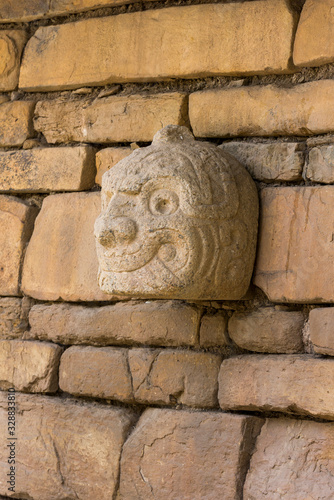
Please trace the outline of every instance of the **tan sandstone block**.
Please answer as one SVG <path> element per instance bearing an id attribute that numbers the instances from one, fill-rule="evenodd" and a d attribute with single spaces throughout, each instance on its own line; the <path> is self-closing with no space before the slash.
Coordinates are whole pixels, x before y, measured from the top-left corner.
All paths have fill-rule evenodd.
<path id="1" fill-rule="evenodd" d="M 28 392 L 47 392 L 49 393 L 58 391 L 58 370 L 60 358 L 62 350 L 59 346 L 51 343 L 17 340 L 0 340 L 0 389 L 5 390 L 9 388 L 14 388 L 19 391 Z"/>
<path id="2" fill-rule="evenodd" d="M 8 339 L 21 338 L 28 325 L 28 315 L 30 307 L 30 300 L 27 298 L 22 299 L 14 297 L 4 297 L 0 299 L 0 339 Z"/>
<path id="3" fill-rule="evenodd" d="M 1 195 L 0 198 L 0 225 L 1 229 L 0 236 L 0 295 L 20 295 L 20 285 L 19 287 L 22 261 L 26 245 L 30 237 L 33 230 L 34 221 L 37 214 L 37 209 L 29 205 L 25 202 L 17 198 Z"/>
<path id="4" fill-rule="evenodd" d="M 93 231 L 93 226 L 100 209 L 100 193 L 94 192 L 92 193 L 74 193 L 51 195 L 44 199 L 42 209 L 36 221 L 34 232 L 27 250 L 23 268 L 22 288 L 27 295 L 43 300 L 58 300 L 79 301 L 110 300 L 111 296 L 106 295 L 98 289 L 97 276 L 98 266 Z"/>
<path id="5" fill-rule="evenodd" d="M 229 335 L 234 342 L 240 347 L 251 351 L 275 353 L 296 353 L 304 351 L 302 336 L 302 331 L 304 324 L 304 316 L 302 312 L 277 310 L 273 307 L 267 307 L 261 308 L 251 313 L 234 313 L 229 322 L 228 327 Z"/>
<path id="6" fill-rule="evenodd" d="M 252 457 L 244 488 L 244 500 L 300 500 L 317 499 L 332 500 L 334 492 L 334 459 L 333 455 L 334 441 L 334 424 L 288 419 L 268 419 L 263 427 L 257 439 L 255 451 Z"/>
<path id="7" fill-rule="evenodd" d="M 217 403 L 217 391 L 218 387 L 217 380 L 221 359 L 221 355 L 200 352 L 186 351 L 175 351 L 167 350 L 161 351 L 145 349 L 131 349 L 129 353 L 129 365 L 132 376 L 134 396 L 136 401 L 143 403 L 166 404 L 182 404 L 195 407 L 215 407 Z"/>
<path id="8" fill-rule="evenodd" d="M 155 498 L 161 500 L 180 499 L 187 500 L 214 499 L 235 500 L 241 498 L 243 483 L 255 439 L 259 432 L 263 422 L 261 419 L 238 415 L 231 415 L 214 412 L 196 412 L 172 410 L 147 409 L 141 417 L 136 428 L 124 445 L 121 463 L 120 492 L 119 500 L 145 500 Z"/>
<path id="9" fill-rule="evenodd" d="M 220 75 L 287 73 L 292 69 L 290 62 L 293 35 L 297 19 L 286 0 L 267 0 L 234 4 L 181 6 L 92 19 L 56 26 L 40 27 L 28 43 L 21 66 L 20 87 L 25 90 L 52 90 L 76 88 L 85 85 L 103 85 L 116 82 L 161 80 L 171 78 L 190 78 Z"/>
<path id="10" fill-rule="evenodd" d="M 27 338 L 47 340 L 62 344 L 86 344 L 97 345 L 120 344 L 142 344 L 158 346 L 193 346 L 197 344 L 200 315 L 200 311 L 194 307 L 179 301 L 145 301 L 134 303 L 130 302 L 101 307 L 88 307 L 66 304 L 36 305 L 30 310 L 29 321 L 32 329 L 25 334 Z"/>
<path id="11" fill-rule="evenodd" d="M 119 464 L 122 447 L 133 422 L 133 413 L 127 409 L 96 404 L 88 404 L 45 396 L 16 394 L 16 406 L 19 411 L 16 416 L 18 423 L 16 447 L 16 495 L 20 491 L 20 498 L 32 498 L 36 500 L 50 500 L 71 499 L 90 500 L 94 499 L 109 500 L 115 496 L 118 485 Z M 8 470 L 8 452 L 6 436 L 8 435 L 8 408 L 7 393 L 0 393 L 0 434 L 1 438 L 0 455 L 0 466 L 3 471 Z M 8 495 L 7 475 L 1 473 L 0 482 L 0 494 Z"/>
<path id="12" fill-rule="evenodd" d="M 28 37 L 26 32 L 22 30 L 3 30 L 0 34 L 0 91 L 7 91 L 16 89 L 19 80 L 20 62 L 23 49 Z M 0 13 L 1 11 L 1 3 L 0 5 Z"/>
<path id="13" fill-rule="evenodd" d="M 332 388 L 334 373 L 334 361 L 330 359 L 321 359 L 306 355 L 257 355 L 251 354 L 223 360 L 219 376 L 219 402 L 222 410 L 271 411 L 279 411 L 292 414 L 307 415 L 330 420 L 334 420 L 334 396 Z"/>
<path id="14" fill-rule="evenodd" d="M 218 312 L 214 314 L 206 314 L 201 318 L 200 333 L 200 346 L 204 348 L 215 347 L 227 347 L 230 343 L 227 333 L 227 319 L 226 315 L 222 312 Z"/>
<path id="15" fill-rule="evenodd" d="M 334 145 L 325 145 L 312 148 L 309 152 L 308 163 L 307 161 L 305 172 L 307 178 L 315 182 L 324 183 L 334 183 Z"/>
<path id="16" fill-rule="evenodd" d="M 316 353 L 334 356 L 334 307 L 330 307 L 328 308 L 316 308 L 311 310 L 309 317 L 309 336 L 314 352 Z"/>
<path id="17" fill-rule="evenodd" d="M 94 185 L 95 170 L 94 157 L 95 149 L 88 146 L 79 146 L 81 147 L 37 148 L 26 150 L 22 150 L 15 152 L 0 152 L 0 192 L 22 193 L 29 192 L 34 193 L 56 191 L 73 191 L 89 189 Z"/>
<path id="18" fill-rule="evenodd" d="M 33 135 L 34 133 L 32 120 L 35 103 L 30 101 L 14 101 L 12 102 L 4 102 L 0 104 L 0 147 L 22 146 L 25 140 Z"/>
<path id="19" fill-rule="evenodd" d="M 101 185 L 102 179 L 102 175 L 108 170 L 121 160 L 132 153 L 134 151 L 130 148 L 122 147 L 123 148 L 118 148 L 106 148 L 100 151 L 96 155 L 96 167 L 97 171 L 95 181 L 97 184 Z"/>
<path id="20" fill-rule="evenodd" d="M 189 110 L 190 122 L 195 136 L 202 137 L 262 136 L 280 136 L 291 135 L 306 136 L 334 131 L 334 80 L 323 80 L 303 84 L 290 88 L 281 88 L 273 85 L 207 90 L 191 94 L 189 98 Z"/>
<path id="21" fill-rule="evenodd" d="M 64 391 L 77 396 L 88 396 L 126 401 L 132 401 L 132 391 L 131 378 L 127 358 L 127 349 L 104 347 L 99 348 L 88 346 L 84 347 L 80 346 L 72 346 L 64 352 L 62 356 L 59 371 L 59 387 Z"/>
<path id="22" fill-rule="evenodd" d="M 187 122 L 187 95 L 179 93 L 166 93 L 164 94 L 120 96 L 113 96 L 99 99 L 92 102 L 84 101 L 74 101 L 62 102 L 57 100 L 51 101 L 41 101 L 37 103 L 35 115 L 35 129 L 43 133 L 49 143 L 83 142 L 102 143 L 125 142 L 141 141 L 148 142 L 152 141 L 154 134 L 163 126 L 170 124 L 182 125 Z"/>

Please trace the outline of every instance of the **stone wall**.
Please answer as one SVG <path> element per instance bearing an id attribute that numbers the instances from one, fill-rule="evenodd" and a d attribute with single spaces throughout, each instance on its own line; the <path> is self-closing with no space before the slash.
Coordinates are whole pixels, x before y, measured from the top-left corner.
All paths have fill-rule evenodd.
<path id="1" fill-rule="evenodd" d="M 224 0 L 218 3 L 188 1 L 74 0 L 0 2 L 0 390 L 0 495 L 6 498 L 41 500 L 220 500 L 329 500 L 334 498 L 334 328 L 334 0 Z M 104 294 L 97 285 L 98 266 L 92 225 L 100 211 L 101 175 L 136 149 L 150 144 L 155 133 L 168 124 L 189 126 L 197 139 L 209 140 L 237 158 L 246 167 L 257 184 L 260 201 L 260 226 L 256 262 L 251 287 L 241 301 L 141 300 Z"/>

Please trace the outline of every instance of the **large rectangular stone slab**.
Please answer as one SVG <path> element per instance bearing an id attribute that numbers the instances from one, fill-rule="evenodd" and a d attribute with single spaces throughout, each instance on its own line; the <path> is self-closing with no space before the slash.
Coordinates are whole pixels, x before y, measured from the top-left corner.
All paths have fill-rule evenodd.
<path id="1" fill-rule="evenodd" d="M 222 89 L 206 90 L 191 94 L 189 98 L 189 110 L 190 122 L 195 136 L 202 137 L 264 136 L 306 136 L 334 131 L 334 80 L 323 80 L 303 84 L 290 88 L 279 87 L 272 85 Z"/>
<path id="2" fill-rule="evenodd" d="M 310 311 L 309 320 L 309 340 L 315 353 L 326 355 L 334 356 L 334 307 L 329 307 L 327 308 L 315 308 Z"/>
<path id="3" fill-rule="evenodd" d="M 21 58 L 21 55 L 25 44 L 28 38 L 26 31 L 22 30 L 2 30 L 0 34 L 0 50 L 1 54 L 0 71 L 0 91 L 8 91 L 16 89 L 18 84 Z M 0 20 L 1 18 L 1 2 L 0 4 Z"/>
<path id="4" fill-rule="evenodd" d="M 170 124 L 183 125 L 187 123 L 187 95 L 179 93 L 167 93 L 163 94 L 119 96 L 114 96 L 98 99 L 92 102 L 84 100 L 63 102 L 58 100 L 50 101 L 41 101 L 37 103 L 34 122 L 36 130 L 43 133 L 49 143 L 85 142 L 90 143 L 106 143 L 139 141 L 150 142 L 153 138 L 154 134 L 163 127 Z"/>
<path id="5" fill-rule="evenodd" d="M 225 414 L 214 412 L 192 412 L 188 411 L 148 409 L 141 417 L 136 428 L 124 445 L 122 456 L 119 500 L 145 500 L 155 498 L 161 500 L 179 499 L 190 500 L 204 499 L 209 500 L 237 500 L 241 498 L 243 484 L 254 442 L 263 422 L 261 419 L 246 416 Z"/>
<path id="6" fill-rule="evenodd" d="M 257 258 L 255 269 L 254 283 L 262 289 L 273 302 L 290 302 L 309 303 L 334 302 L 334 254 L 333 235 L 334 213 L 334 186 L 324 186 L 322 187 L 304 187 L 264 188 L 261 193 L 261 215 L 259 241 Z"/>
<path id="7" fill-rule="evenodd" d="M 223 360 L 219 376 L 219 402 L 222 410 L 271 411 L 277 411 L 301 415 L 307 415 L 330 420 L 334 420 L 334 396 L 332 388 L 334 373 L 334 360 L 328 359 L 314 358 L 309 355 L 285 355 L 245 355 Z"/>
<path id="8" fill-rule="evenodd" d="M 22 288 L 27 295 L 42 300 L 56 300 L 61 299 L 69 301 L 96 301 L 111 300 L 112 296 L 107 295 L 100 291 L 97 282 L 98 265 L 93 230 L 95 220 L 100 212 L 100 192 L 74 193 L 51 195 L 44 199 L 41 211 L 36 221 L 34 232 L 27 249 L 23 267 Z"/>
<path id="9" fill-rule="evenodd" d="M 8 339 L 21 338 L 28 325 L 28 315 L 30 307 L 30 301 L 27 297 L 23 299 L 15 297 L 2 297 L 0 300 L 0 339 Z"/>
<path id="10" fill-rule="evenodd" d="M 266 0 L 241 3 L 197 5 L 145 11 L 92 19 L 56 26 L 40 27 L 29 41 L 23 59 L 20 76 L 20 88 L 30 91 L 68 89 L 88 85 L 103 85 L 114 82 L 161 80 L 171 78 L 190 78 L 220 75 L 286 73 L 292 71 L 290 61 L 294 31 L 297 21 L 296 16 L 285 0 Z"/>
<path id="11" fill-rule="evenodd" d="M 0 101 L 0 147 L 22 146 L 25 140 L 33 136 L 34 132 L 32 118 L 33 120 L 33 114 L 35 103 L 30 101 L 24 101 L 2 102 Z"/>
<path id="12" fill-rule="evenodd" d="M 20 394 L 16 393 L 16 420 L 18 425 L 15 444 L 15 498 L 32 498 L 36 500 L 47 500 L 73 499 L 90 500 L 94 499 L 109 500 L 115 496 L 117 490 L 120 458 L 121 450 L 133 420 L 133 415 L 130 410 L 97 404 L 88 404 L 52 397 Z M 9 472 L 8 455 L 8 408 L 7 393 L 0 392 L 0 466 L 2 473 L 0 479 L 0 494 L 9 495 L 6 472 Z"/>
<path id="13" fill-rule="evenodd" d="M 76 191 L 88 189 L 94 186 L 95 170 L 95 152 L 94 148 L 87 146 L 78 146 L 80 147 L 38 148 L 13 152 L 0 152 L 0 192 L 17 193 L 24 193 L 29 192 L 34 193 L 56 191 Z"/>

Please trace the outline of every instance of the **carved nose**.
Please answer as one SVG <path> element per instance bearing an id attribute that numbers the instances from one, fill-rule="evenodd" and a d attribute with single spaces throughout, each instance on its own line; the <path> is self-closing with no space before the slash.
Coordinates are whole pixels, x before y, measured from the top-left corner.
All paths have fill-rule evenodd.
<path id="1" fill-rule="evenodd" d="M 117 217 L 108 219 L 100 218 L 96 220 L 95 227 L 95 234 L 100 244 L 106 247 L 111 247 L 120 244 L 130 243 L 135 238 L 137 231 L 136 223 L 133 220 L 126 217 Z"/>

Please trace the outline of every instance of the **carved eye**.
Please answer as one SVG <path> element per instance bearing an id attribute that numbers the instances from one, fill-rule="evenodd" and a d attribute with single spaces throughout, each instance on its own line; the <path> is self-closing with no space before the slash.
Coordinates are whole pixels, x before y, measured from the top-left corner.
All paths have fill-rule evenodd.
<path id="1" fill-rule="evenodd" d="M 178 209 L 179 205 L 179 199 L 176 193 L 172 191 L 165 189 L 160 189 L 153 192 L 150 198 L 149 203 L 149 207 L 152 214 L 157 215 L 170 215 L 174 213 Z"/>

